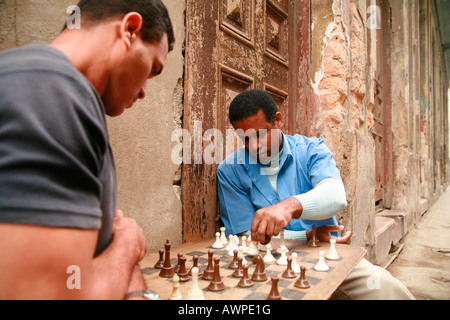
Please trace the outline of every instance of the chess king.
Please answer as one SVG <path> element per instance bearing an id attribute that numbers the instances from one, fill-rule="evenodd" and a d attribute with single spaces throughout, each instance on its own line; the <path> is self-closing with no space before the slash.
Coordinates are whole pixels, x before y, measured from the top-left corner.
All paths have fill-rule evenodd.
<path id="1" fill-rule="evenodd" d="M 237 95 L 229 106 L 229 120 L 245 145 L 224 160 L 217 169 L 218 192 L 221 218 L 225 226 L 227 234 L 251 234 L 252 239 L 264 242 L 267 237 L 277 236 L 283 230 L 286 239 L 310 240 L 313 225 L 317 226 L 316 234 L 319 241 L 328 242 L 333 238 L 338 243 L 347 243 L 352 235 L 348 232 L 340 238 L 337 233 L 344 230 L 344 226 L 338 226 L 335 214 L 347 206 L 344 186 L 332 154 L 325 144 L 323 138 L 309 138 L 299 135 L 290 136 L 282 132 L 283 117 L 271 95 L 262 90 L 252 89 Z M 341 299 L 415 299 L 403 284 L 380 267 L 380 285 L 375 291 L 367 287 L 367 279 L 373 275 L 373 268 L 379 268 L 363 259 L 334 294 L 332 298 Z"/>

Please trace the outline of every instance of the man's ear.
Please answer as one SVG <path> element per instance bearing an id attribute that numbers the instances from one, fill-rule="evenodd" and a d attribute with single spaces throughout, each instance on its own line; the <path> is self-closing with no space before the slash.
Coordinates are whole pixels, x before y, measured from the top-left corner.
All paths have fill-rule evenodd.
<path id="1" fill-rule="evenodd" d="M 121 34 L 121 38 L 125 41 L 127 48 L 131 48 L 131 43 L 137 36 L 137 35 L 141 30 L 143 22 L 143 18 L 142 17 L 139 13 L 135 12 L 129 12 L 122 20 L 120 32 Z"/>
<path id="2" fill-rule="evenodd" d="M 283 125 L 283 118 L 281 112 L 277 112 L 275 118 L 275 126 L 279 129 L 281 129 Z"/>

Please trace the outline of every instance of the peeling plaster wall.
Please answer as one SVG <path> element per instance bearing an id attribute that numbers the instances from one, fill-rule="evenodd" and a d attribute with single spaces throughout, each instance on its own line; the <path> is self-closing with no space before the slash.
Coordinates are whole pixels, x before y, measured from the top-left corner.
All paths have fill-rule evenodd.
<path id="1" fill-rule="evenodd" d="M 374 190 L 376 165 L 375 142 L 371 132 L 375 122 L 374 107 L 375 103 L 374 80 L 383 66 L 377 55 L 377 34 L 375 29 L 368 26 L 369 7 L 378 3 L 374 0 L 311 0 L 311 136 L 323 137 L 333 153 L 344 182 L 347 194 L 348 208 L 340 214 L 339 220 L 347 229 L 353 231 L 352 243 L 367 247 L 369 260 L 376 260 L 374 235 L 376 214 Z M 391 102 L 392 160 L 392 195 L 385 199 L 384 208 L 401 210 L 407 213 L 407 225 L 415 223 L 420 216 L 422 198 L 428 199 L 430 204 L 441 194 L 444 187 L 448 183 L 447 177 L 448 158 L 442 155 L 443 150 L 447 150 L 447 138 L 442 132 L 448 125 L 444 120 L 446 114 L 442 105 L 447 103 L 447 81 L 443 69 L 439 46 L 439 33 L 433 21 L 432 0 L 392 0 L 388 8 L 390 42 L 388 63 L 392 86 L 382 88 L 389 93 Z M 436 32 L 434 40 L 431 33 Z"/>
<path id="2" fill-rule="evenodd" d="M 333 153 L 344 182 L 347 194 L 348 208 L 339 215 L 339 222 L 353 232 L 352 243 L 368 248 L 369 257 L 373 255 L 371 249 L 374 245 L 374 218 L 375 214 L 373 189 L 374 183 L 374 142 L 367 132 L 372 120 L 371 107 L 373 103 L 370 98 L 372 85 L 369 80 L 371 75 L 369 62 L 371 52 L 365 22 L 366 5 L 364 1 L 335 0 L 311 1 L 312 21 L 312 47 L 311 77 L 312 99 L 315 103 L 312 107 L 312 136 L 324 137 L 326 143 Z"/>

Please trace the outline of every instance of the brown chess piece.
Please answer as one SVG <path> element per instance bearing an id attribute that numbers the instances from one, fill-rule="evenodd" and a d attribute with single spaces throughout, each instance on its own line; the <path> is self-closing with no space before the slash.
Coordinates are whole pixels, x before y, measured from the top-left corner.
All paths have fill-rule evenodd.
<path id="1" fill-rule="evenodd" d="M 196 255 L 194 255 L 193 258 L 193 265 L 189 271 L 189 276 L 192 276 L 192 270 L 195 266 L 198 270 L 198 277 L 201 277 L 203 273 L 198 266 L 198 261 L 199 257 Z"/>
<path id="2" fill-rule="evenodd" d="M 292 257 L 289 256 L 287 259 L 287 267 L 285 271 L 283 272 L 282 276 L 283 278 L 292 279 L 297 277 L 295 272 L 292 268 Z"/>
<path id="3" fill-rule="evenodd" d="M 213 252 L 212 250 L 208 250 L 208 263 L 207 268 L 203 271 L 203 275 L 202 278 L 206 280 L 212 280 L 213 278 L 214 273 L 213 258 Z"/>
<path id="4" fill-rule="evenodd" d="M 248 271 L 248 265 L 244 265 L 246 266 L 243 266 L 243 276 L 240 281 L 239 280 L 238 286 L 244 288 L 252 287 L 254 284 L 250 277 L 249 278 Z"/>
<path id="5" fill-rule="evenodd" d="M 238 278 L 242 278 L 244 274 L 243 273 L 243 266 L 242 261 L 243 263 L 243 257 L 238 257 L 238 268 L 233 272 L 232 276 Z"/>
<path id="6" fill-rule="evenodd" d="M 217 291 L 221 291 L 225 289 L 225 286 L 223 282 L 222 281 L 220 274 L 220 265 L 219 267 L 220 258 L 216 257 L 214 259 L 214 273 L 213 278 L 209 286 L 208 285 L 208 290 L 216 292 Z"/>
<path id="7" fill-rule="evenodd" d="M 306 278 L 306 267 L 302 265 L 300 269 L 301 271 L 300 275 L 298 279 L 294 284 L 295 287 L 302 289 L 306 289 L 310 288 L 310 284 L 308 280 Z"/>
<path id="8" fill-rule="evenodd" d="M 174 272 L 177 273 L 180 267 L 180 259 L 183 255 L 182 253 L 178 253 L 177 256 L 178 260 L 177 261 L 177 265 L 174 266 Z"/>
<path id="9" fill-rule="evenodd" d="M 256 262 L 256 266 L 254 272 L 252 276 L 252 281 L 257 282 L 263 282 L 267 281 L 267 277 L 265 273 L 265 264 L 260 254 L 258 254 L 257 257 Z"/>
<path id="10" fill-rule="evenodd" d="M 312 235 L 308 246 L 311 247 L 320 247 L 320 242 L 317 238 L 316 231 L 316 227 L 314 224 L 312 227 Z"/>
<path id="11" fill-rule="evenodd" d="M 162 268 L 164 265 L 164 251 L 165 250 L 161 249 L 159 251 L 159 259 L 154 266 L 154 268 L 158 269 L 162 269 Z"/>
<path id="12" fill-rule="evenodd" d="M 182 254 L 179 258 L 180 263 L 178 272 L 177 273 L 179 277 L 179 281 L 181 282 L 185 282 L 189 281 L 190 278 L 187 270 L 185 265 L 186 261 L 186 259 Z"/>
<path id="13" fill-rule="evenodd" d="M 229 264 L 228 268 L 233 269 L 238 269 L 238 264 L 239 262 L 238 257 L 238 252 L 239 254 L 238 250 L 234 249 L 236 250 L 233 251 L 234 257 L 231 263 Z"/>
<path id="14" fill-rule="evenodd" d="M 278 289 L 278 281 L 279 281 L 278 277 L 271 277 L 272 285 L 271 290 L 267 298 L 267 300 L 281 300 L 281 296 Z"/>
<path id="15" fill-rule="evenodd" d="M 171 264 L 170 257 L 170 248 L 171 246 L 169 240 L 166 240 L 165 247 L 165 257 L 164 264 L 159 274 L 160 277 L 167 278 L 172 278 L 174 275 L 175 274 L 173 268 Z"/>

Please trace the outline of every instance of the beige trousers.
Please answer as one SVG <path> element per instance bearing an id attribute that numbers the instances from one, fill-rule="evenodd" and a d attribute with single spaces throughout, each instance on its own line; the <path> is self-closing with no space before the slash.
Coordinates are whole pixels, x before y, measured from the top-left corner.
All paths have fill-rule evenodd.
<path id="1" fill-rule="evenodd" d="M 386 270 L 378 266 L 375 266 L 365 259 L 362 259 L 360 262 L 333 294 L 331 298 L 333 300 L 415 300 L 414 296 L 409 291 L 403 283 L 394 277 Z"/>

